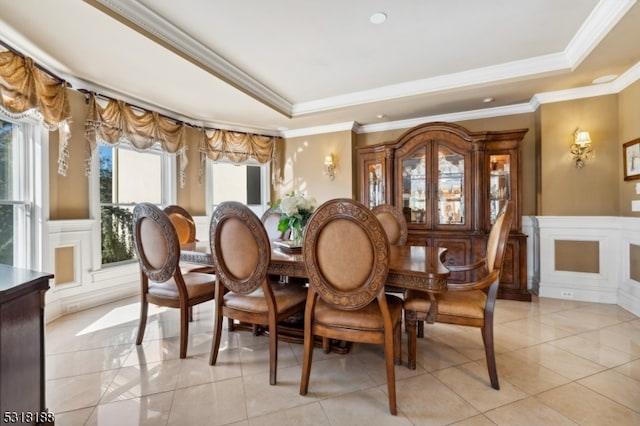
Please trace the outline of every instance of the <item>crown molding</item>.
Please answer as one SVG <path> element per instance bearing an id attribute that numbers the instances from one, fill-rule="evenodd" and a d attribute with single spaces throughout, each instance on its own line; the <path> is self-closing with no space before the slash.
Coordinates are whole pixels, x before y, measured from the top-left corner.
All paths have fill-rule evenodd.
<path id="1" fill-rule="evenodd" d="M 125 21 L 159 39 L 208 71 L 250 96 L 278 112 L 288 117 L 292 117 L 292 104 L 283 97 L 186 33 L 144 5 L 138 0 L 95 0 Z"/>
<path id="2" fill-rule="evenodd" d="M 410 128 L 426 122 L 441 121 L 454 122 L 503 116 L 535 112 L 530 103 L 522 103 L 513 105 L 483 109 L 421 117 L 412 119 L 391 122 L 360 126 L 357 130 L 358 134 L 370 133 Z"/>
<path id="3" fill-rule="evenodd" d="M 354 121 L 338 123 L 327 125 L 281 131 L 280 136 L 284 138 L 290 138 L 299 137 L 336 132 L 348 131 L 352 131 L 359 133 L 360 126 Z"/>
<path id="4" fill-rule="evenodd" d="M 563 53 L 567 60 L 573 70 L 582 62 L 638 0 L 600 0 L 591 13 L 569 43 Z"/>

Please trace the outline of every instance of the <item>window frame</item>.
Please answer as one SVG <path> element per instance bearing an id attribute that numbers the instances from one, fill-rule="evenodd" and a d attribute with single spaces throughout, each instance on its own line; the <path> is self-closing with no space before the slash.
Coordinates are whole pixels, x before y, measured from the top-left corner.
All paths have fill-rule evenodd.
<path id="1" fill-rule="evenodd" d="M 12 162 L 15 189 L 11 200 L 5 200 L 0 202 L 4 205 L 22 206 L 23 213 L 19 219 L 19 230 L 17 235 L 14 229 L 14 239 L 18 241 L 17 248 L 14 241 L 13 267 L 38 270 L 45 270 L 43 251 L 45 245 L 43 241 L 45 221 L 49 219 L 48 184 L 47 178 L 49 169 L 48 154 L 49 131 L 43 127 L 37 113 L 22 114 L 15 117 L 5 110 L 0 109 L 0 119 L 13 125 L 12 132 L 18 133 L 13 135 L 14 155 Z M 18 195 L 16 200 L 16 191 Z"/>
<path id="2" fill-rule="evenodd" d="M 124 261 L 104 264 L 102 262 L 101 208 L 103 204 L 100 199 L 100 156 L 98 151 L 100 146 L 107 146 L 114 149 L 125 149 L 139 152 L 143 154 L 159 155 L 161 159 L 161 203 L 159 207 L 170 204 L 174 204 L 177 197 L 177 162 L 176 155 L 164 152 L 161 148 L 159 143 L 155 143 L 152 148 L 144 151 L 137 151 L 128 141 L 121 141 L 115 144 L 107 144 L 101 143 L 92 157 L 92 163 L 91 170 L 93 170 L 90 177 L 90 216 L 94 222 L 92 232 L 93 250 L 92 263 L 94 272 L 106 268 L 111 268 L 125 265 L 129 265 L 136 262 L 136 258 Z M 134 206 L 135 202 L 127 203 L 103 203 L 106 204 L 122 206 Z M 141 202 L 146 200 L 136 200 L 136 202 Z"/>
<path id="3" fill-rule="evenodd" d="M 205 175 L 206 183 L 205 187 L 206 197 L 206 214 L 209 218 L 215 209 L 213 201 L 213 182 L 214 184 L 213 167 L 218 163 L 232 164 L 240 166 L 243 165 L 259 166 L 261 171 L 260 176 L 260 196 L 262 201 L 260 205 L 253 204 L 248 206 L 260 217 L 268 208 L 271 202 L 270 180 L 271 172 L 271 163 L 260 163 L 256 160 L 252 159 L 240 164 L 225 160 L 214 161 L 207 159 L 205 167 Z"/>

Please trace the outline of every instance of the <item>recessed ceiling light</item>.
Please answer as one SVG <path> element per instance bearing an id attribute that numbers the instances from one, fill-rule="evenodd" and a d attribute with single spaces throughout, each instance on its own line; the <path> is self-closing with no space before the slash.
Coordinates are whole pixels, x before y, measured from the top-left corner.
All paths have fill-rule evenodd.
<path id="1" fill-rule="evenodd" d="M 387 15 L 382 12 L 378 12 L 373 14 L 369 18 L 371 23 L 376 24 L 380 24 L 384 23 L 387 19 Z"/>
<path id="2" fill-rule="evenodd" d="M 375 116 L 379 119 L 385 119 L 386 117 L 386 115 L 384 114 L 378 114 Z"/>
<path id="3" fill-rule="evenodd" d="M 494 101 L 495 99 L 492 97 L 487 97 L 482 100 L 485 103 L 490 103 Z"/>
<path id="4" fill-rule="evenodd" d="M 593 84 L 599 84 L 609 82 L 615 80 L 618 76 L 615 74 L 611 74 L 609 75 L 605 75 L 597 78 L 592 81 Z"/>

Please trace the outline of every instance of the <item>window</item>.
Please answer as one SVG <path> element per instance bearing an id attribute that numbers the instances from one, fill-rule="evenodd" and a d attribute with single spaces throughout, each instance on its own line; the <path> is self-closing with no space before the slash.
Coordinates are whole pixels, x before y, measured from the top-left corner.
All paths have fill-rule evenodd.
<path id="1" fill-rule="evenodd" d="M 153 149 L 148 151 L 140 152 L 133 150 L 128 145 L 122 144 L 117 147 L 103 145 L 99 147 L 99 198 L 101 222 L 101 252 L 103 265 L 132 260 L 134 255 L 132 228 L 132 211 L 137 202 L 152 202 L 160 207 L 164 204 L 168 204 L 171 196 L 167 189 L 174 187 L 169 181 L 171 174 L 171 169 L 175 167 L 174 157 L 162 154 L 160 150 Z"/>
<path id="2" fill-rule="evenodd" d="M 33 253 L 34 220 L 31 214 L 31 208 L 34 203 L 32 185 L 36 171 L 33 152 L 40 142 L 40 133 L 36 131 L 37 124 L 26 121 L 15 121 L 0 114 L 0 263 L 26 268 L 38 268 L 40 256 Z"/>
<path id="3" fill-rule="evenodd" d="M 214 163 L 208 162 L 207 167 L 211 190 L 207 191 L 211 201 L 208 203 L 213 208 L 224 201 L 237 201 L 247 205 L 260 216 L 267 206 L 269 199 L 269 165 L 256 164 L 246 164 L 238 165 L 226 162 L 218 162 Z"/>

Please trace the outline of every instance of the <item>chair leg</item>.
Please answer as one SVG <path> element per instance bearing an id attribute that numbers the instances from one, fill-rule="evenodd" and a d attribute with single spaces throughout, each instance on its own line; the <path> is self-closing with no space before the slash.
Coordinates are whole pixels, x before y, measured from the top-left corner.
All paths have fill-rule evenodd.
<path id="1" fill-rule="evenodd" d="M 275 385 L 277 380 L 277 371 L 278 349 L 278 342 L 277 323 L 274 317 L 270 322 L 269 329 L 269 353 L 270 375 L 270 385 Z"/>
<path id="2" fill-rule="evenodd" d="M 305 319 L 305 326 L 303 342 L 303 361 L 301 377 L 300 388 L 300 395 L 305 395 L 307 394 L 310 376 L 310 372 L 313 354 L 315 336 L 312 333 L 311 326 L 307 326 Z"/>
<path id="3" fill-rule="evenodd" d="M 322 339 L 322 343 L 323 353 L 327 354 L 331 352 L 331 340 L 328 338 L 323 336 Z"/>
<path id="4" fill-rule="evenodd" d="M 417 345 L 417 328 L 421 322 L 416 321 L 416 312 L 409 311 L 405 311 L 405 326 L 407 331 L 408 349 L 408 362 L 407 367 L 410 369 L 416 369 Z"/>
<path id="5" fill-rule="evenodd" d="M 140 317 L 138 332 L 136 341 L 136 345 L 140 345 L 143 339 L 145 331 L 148 312 L 148 303 L 143 295 L 141 302 Z"/>
<path id="6" fill-rule="evenodd" d="M 215 365 L 217 358 L 220 344 L 221 340 L 222 328 L 223 321 L 224 319 L 222 315 L 222 308 L 221 304 L 218 304 L 215 311 L 214 326 L 214 336 L 213 336 L 209 365 Z M 230 317 L 229 321 L 233 321 Z"/>
<path id="7" fill-rule="evenodd" d="M 402 328 L 401 326 L 402 324 L 400 320 L 394 329 L 394 365 L 402 365 L 401 356 L 401 338 L 402 334 L 401 330 Z"/>
<path id="8" fill-rule="evenodd" d="M 495 355 L 493 337 L 493 327 L 484 325 L 486 326 L 481 328 L 485 352 L 488 371 L 492 388 L 498 390 L 500 389 L 498 377 L 497 372 L 497 367 L 495 359 Z"/>
<path id="9" fill-rule="evenodd" d="M 228 331 L 235 331 L 235 323 L 233 318 L 228 318 Z"/>
<path id="10" fill-rule="evenodd" d="M 396 398 L 394 359 L 396 351 L 394 343 L 396 331 L 394 330 L 385 330 L 385 341 L 384 346 L 386 370 L 388 390 L 389 408 L 392 415 L 397 415 Z"/>
<path id="11" fill-rule="evenodd" d="M 417 337 L 423 338 L 424 336 L 424 322 L 422 321 L 417 321 Z"/>
<path id="12" fill-rule="evenodd" d="M 189 320 L 191 312 L 191 307 L 186 307 L 184 306 L 180 308 L 180 359 L 186 358 L 188 339 Z"/>
<path id="13" fill-rule="evenodd" d="M 189 322 L 192 322 L 193 320 L 193 306 L 189 306 L 188 311 L 189 309 Z"/>

